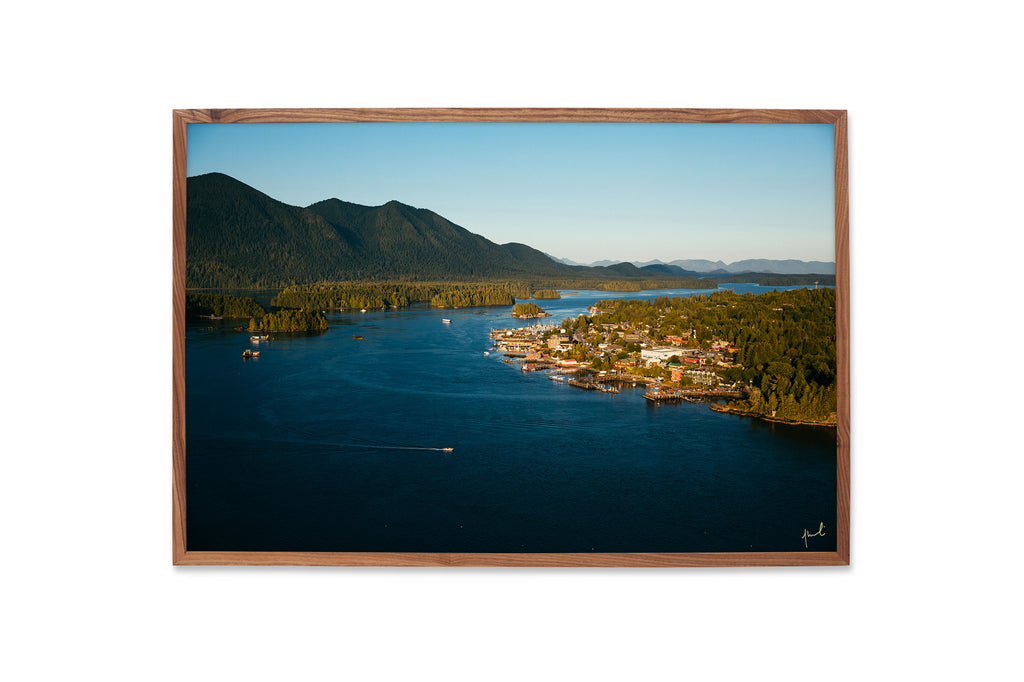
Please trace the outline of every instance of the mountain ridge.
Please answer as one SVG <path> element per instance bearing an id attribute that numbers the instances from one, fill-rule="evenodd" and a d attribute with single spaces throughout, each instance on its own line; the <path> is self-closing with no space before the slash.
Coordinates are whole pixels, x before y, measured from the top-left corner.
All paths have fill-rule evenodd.
<path id="1" fill-rule="evenodd" d="M 557 262 L 529 246 L 516 243 L 498 245 L 428 210 L 409 206 L 395 200 L 374 208 L 330 198 L 304 207 L 287 205 L 223 173 L 211 173 L 187 178 L 186 229 L 186 281 L 188 287 L 272 287 L 321 281 L 373 279 L 448 280 L 454 278 L 579 277 L 578 269 Z"/>
<path id="2" fill-rule="evenodd" d="M 329 281 L 359 280 L 450 281 L 454 280 L 572 278 L 620 279 L 686 277 L 729 272 L 721 261 L 663 261 L 631 262 L 607 260 L 585 265 L 562 261 L 523 243 L 496 244 L 426 208 L 417 208 L 393 199 L 380 206 L 364 206 L 332 197 L 303 207 L 286 204 L 224 173 L 209 173 L 186 178 L 186 286 L 190 288 L 244 288 L 275 287 Z M 737 262 L 762 264 L 787 263 L 795 269 L 801 261 L 750 260 Z"/>

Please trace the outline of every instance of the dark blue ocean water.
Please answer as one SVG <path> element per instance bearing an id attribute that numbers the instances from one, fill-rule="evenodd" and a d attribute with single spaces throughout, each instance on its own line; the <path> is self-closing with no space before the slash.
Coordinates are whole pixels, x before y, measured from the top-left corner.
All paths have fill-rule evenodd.
<path id="1" fill-rule="evenodd" d="M 638 387 L 612 395 L 580 390 L 502 362 L 502 354 L 490 351 L 489 329 L 527 325 L 510 317 L 507 308 L 413 309 L 329 314 L 330 330 L 317 336 L 274 338 L 258 345 L 260 358 L 243 360 L 242 350 L 256 347 L 245 333 L 190 324 L 186 332 L 186 419 L 187 547 L 191 550 L 523 552 L 803 551 L 803 530 L 816 531 L 823 521 L 827 535 L 808 539 L 809 550 L 835 551 L 836 430 L 786 426 L 712 412 L 706 404 L 649 404 Z M 690 293 L 687 289 L 623 294 L 588 291 L 566 293 L 557 301 L 538 301 L 557 321 L 578 314 L 603 297 L 649 298 Z M 768 290 L 751 285 L 728 285 L 739 290 Z"/>

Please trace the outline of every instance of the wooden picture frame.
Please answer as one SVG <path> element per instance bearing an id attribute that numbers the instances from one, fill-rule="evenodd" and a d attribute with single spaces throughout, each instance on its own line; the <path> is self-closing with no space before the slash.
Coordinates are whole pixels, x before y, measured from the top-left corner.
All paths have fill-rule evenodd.
<path id="1" fill-rule="evenodd" d="M 172 357 L 173 380 L 172 413 L 172 557 L 174 565 L 441 566 L 707 567 L 746 566 L 841 566 L 850 564 L 850 301 L 847 112 L 840 110 L 646 109 L 423 109 L 234 109 L 174 110 L 172 118 L 173 142 L 173 334 Z M 786 551 L 649 553 L 645 552 L 470 553 L 434 552 L 204 551 L 190 549 L 187 532 L 186 363 L 185 330 L 186 246 L 186 180 L 189 126 L 246 123 L 303 123 L 307 122 L 536 122 L 721 123 L 828 124 L 833 126 L 835 243 L 837 425 L 836 430 L 836 518 L 834 524 L 836 551 Z M 815 526 L 803 531 L 813 537 Z"/>

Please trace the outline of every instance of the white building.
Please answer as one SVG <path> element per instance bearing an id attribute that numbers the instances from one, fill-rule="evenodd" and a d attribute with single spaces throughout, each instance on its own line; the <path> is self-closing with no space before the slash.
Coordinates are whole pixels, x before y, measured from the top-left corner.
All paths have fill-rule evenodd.
<path id="1" fill-rule="evenodd" d="M 668 359 L 674 355 L 678 356 L 681 355 L 679 348 L 668 346 L 669 347 L 661 346 L 641 350 L 641 360 L 646 363 L 663 361 Z"/>

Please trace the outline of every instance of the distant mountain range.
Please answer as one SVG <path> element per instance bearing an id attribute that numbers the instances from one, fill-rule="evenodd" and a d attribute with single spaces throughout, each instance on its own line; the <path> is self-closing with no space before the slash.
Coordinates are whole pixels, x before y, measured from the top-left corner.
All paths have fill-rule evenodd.
<path id="1" fill-rule="evenodd" d="M 700 270 L 686 267 L 684 263 L 712 263 L 708 261 L 649 262 L 645 264 L 605 261 L 588 266 L 557 260 L 523 243 L 496 244 L 426 209 L 416 208 L 394 201 L 373 208 L 330 198 L 305 207 L 287 205 L 221 172 L 187 178 L 186 221 L 186 286 L 190 288 L 229 288 L 274 287 L 323 281 L 404 279 L 408 280 L 553 279 L 618 279 L 664 277 L 695 277 L 699 273 L 715 273 L 715 269 Z M 811 273 L 815 264 L 800 264 L 811 270 L 758 270 L 762 272 Z M 788 263 L 794 269 L 800 261 L 741 261 L 750 264 Z"/>
<path id="2" fill-rule="evenodd" d="M 742 260 L 727 264 L 722 261 L 713 261 L 701 259 L 677 259 L 667 263 L 661 260 L 643 261 L 633 261 L 632 264 L 644 270 L 657 270 L 673 274 L 715 274 L 765 273 L 776 274 L 835 274 L 835 262 L 788 260 L 754 259 Z M 567 259 L 561 259 L 550 256 L 563 264 L 575 265 L 608 266 L 617 261 L 604 260 L 586 264 L 577 263 Z"/>

